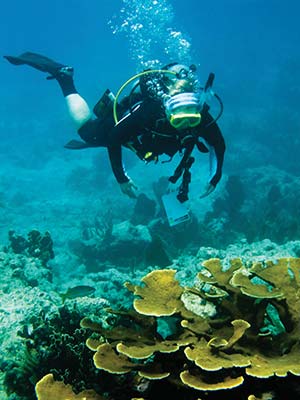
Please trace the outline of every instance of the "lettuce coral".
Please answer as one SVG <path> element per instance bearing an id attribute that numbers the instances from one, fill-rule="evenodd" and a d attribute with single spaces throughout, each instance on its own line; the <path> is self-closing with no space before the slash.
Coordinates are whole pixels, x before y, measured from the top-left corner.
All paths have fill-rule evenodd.
<path id="1" fill-rule="evenodd" d="M 249 398 L 259 398 L 268 386 L 268 379 L 281 379 L 276 381 L 277 386 L 285 380 L 300 377 L 300 340 L 299 336 L 300 316 L 300 258 L 283 258 L 275 262 L 256 262 L 246 267 L 240 259 L 232 259 L 229 265 L 222 265 L 221 259 L 211 259 L 204 262 L 194 287 L 182 287 L 175 277 L 176 270 L 154 270 L 143 278 L 141 286 L 126 283 L 126 287 L 137 297 L 133 303 L 134 311 L 123 312 L 118 324 L 110 329 L 104 329 L 85 318 L 80 325 L 98 333 L 99 341 L 94 337 L 86 343 L 94 352 L 94 363 L 97 368 L 116 374 L 132 373 L 156 381 L 166 380 L 177 388 L 195 391 L 194 400 L 199 390 L 208 393 L 224 389 L 237 390 L 240 386 Z M 203 317 L 188 310 L 181 298 L 187 292 L 191 292 L 200 299 L 213 304 L 216 311 L 215 315 Z M 157 329 L 159 318 L 174 318 L 176 327 L 168 337 L 162 338 Z M 270 312 L 272 306 L 273 318 L 267 318 Z M 233 394 L 232 399 L 242 398 Z M 253 381 L 257 389 L 253 390 Z M 149 317 L 151 322 L 147 323 Z"/>
<path id="2" fill-rule="evenodd" d="M 55 381 L 52 374 L 48 374 L 42 378 L 36 385 L 36 392 L 38 400 L 103 400 L 103 397 L 102 397 L 92 390 L 86 390 L 77 394 L 73 392 L 71 385 L 66 385 L 62 382 Z"/>

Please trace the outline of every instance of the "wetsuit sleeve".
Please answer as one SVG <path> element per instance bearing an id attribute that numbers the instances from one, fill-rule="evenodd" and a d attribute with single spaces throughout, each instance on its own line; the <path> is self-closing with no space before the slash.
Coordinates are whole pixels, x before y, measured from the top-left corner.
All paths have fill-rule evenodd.
<path id="1" fill-rule="evenodd" d="M 119 184 L 128 182 L 130 180 L 125 171 L 122 161 L 122 149 L 120 145 L 112 145 L 108 147 L 108 152 L 112 170 L 116 179 Z"/>
<path id="2" fill-rule="evenodd" d="M 210 157 L 210 174 L 209 183 L 216 187 L 222 176 L 222 170 L 225 150 L 226 148 L 224 139 L 220 129 L 215 122 L 205 128 L 202 136 L 205 140 L 209 147 Z M 206 119 L 205 124 L 209 124 L 212 120 L 212 118 L 209 114 Z"/>
<path id="3" fill-rule="evenodd" d="M 121 146 L 126 144 L 132 137 L 136 137 L 140 132 L 142 132 L 147 122 L 147 113 L 144 107 L 139 105 L 125 116 L 111 129 L 109 133 L 108 138 L 109 145 L 107 145 L 112 169 L 118 183 L 124 183 L 130 180 L 125 171 L 122 161 L 122 148 Z"/>
<path id="4" fill-rule="evenodd" d="M 78 132 L 82 139 L 92 146 L 96 146 L 107 147 L 112 170 L 118 183 L 125 183 L 130 180 L 125 171 L 122 161 L 122 145 L 125 145 L 130 139 L 135 137 L 142 132 L 149 119 L 149 114 L 152 114 L 145 106 L 138 105 L 129 113 L 119 120 L 118 124 L 114 124 L 113 118 L 97 119 L 88 121 Z"/>

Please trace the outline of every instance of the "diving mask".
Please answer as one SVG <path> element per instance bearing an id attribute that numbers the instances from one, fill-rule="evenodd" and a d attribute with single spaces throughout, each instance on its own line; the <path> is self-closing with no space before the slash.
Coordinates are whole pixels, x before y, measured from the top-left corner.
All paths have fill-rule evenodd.
<path id="1" fill-rule="evenodd" d="M 183 129 L 192 128 L 200 124 L 201 120 L 201 108 L 199 95 L 195 93 L 191 92 L 185 92 L 166 98 L 164 102 L 165 109 L 166 115 L 171 125 L 176 129 Z"/>

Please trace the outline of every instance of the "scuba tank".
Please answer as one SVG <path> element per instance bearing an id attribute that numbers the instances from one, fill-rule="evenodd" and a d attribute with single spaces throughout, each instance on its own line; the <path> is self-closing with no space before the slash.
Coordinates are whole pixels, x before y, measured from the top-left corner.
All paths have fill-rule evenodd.
<path id="1" fill-rule="evenodd" d="M 112 113 L 115 100 L 115 96 L 114 95 L 110 90 L 111 89 L 107 89 L 104 93 L 100 99 L 96 104 L 93 109 L 94 114 L 99 118 L 104 119 L 107 115 Z"/>

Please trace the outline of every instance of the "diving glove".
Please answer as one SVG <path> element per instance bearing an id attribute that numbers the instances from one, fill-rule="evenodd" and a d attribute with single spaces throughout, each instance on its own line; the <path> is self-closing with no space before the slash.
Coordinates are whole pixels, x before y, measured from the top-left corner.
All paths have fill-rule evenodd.
<path id="1" fill-rule="evenodd" d="M 212 193 L 215 189 L 216 187 L 210 183 L 208 183 L 204 191 L 200 196 L 200 198 L 203 198 L 207 196 Z"/>
<path id="2" fill-rule="evenodd" d="M 137 198 L 136 192 L 134 191 L 138 189 L 136 185 L 134 184 L 132 180 L 127 181 L 129 182 L 121 183 L 119 184 L 122 192 L 126 195 L 131 198 Z"/>

